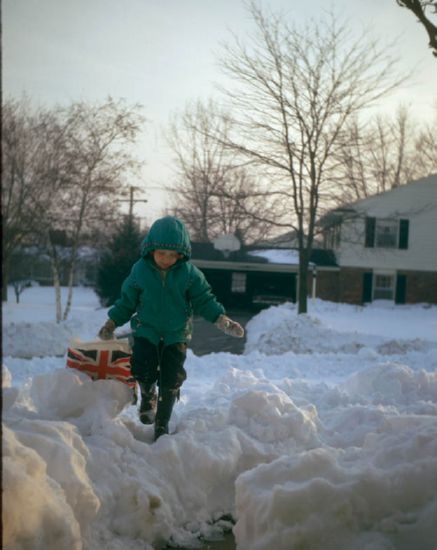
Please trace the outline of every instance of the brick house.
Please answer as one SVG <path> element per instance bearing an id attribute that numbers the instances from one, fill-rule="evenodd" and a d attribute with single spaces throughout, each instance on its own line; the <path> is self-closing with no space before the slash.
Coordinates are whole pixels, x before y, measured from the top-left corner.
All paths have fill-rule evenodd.
<path id="1" fill-rule="evenodd" d="M 331 211 L 320 220 L 319 225 L 323 235 L 323 243 L 318 243 L 312 252 L 308 281 L 309 294 L 314 293 L 319 298 L 331 301 L 359 304 L 386 299 L 395 303 L 437 303 L 437 178 L 436 174 Z M 245 307 L 296 300 L 298 281 L 298 257 L 293 234 L 286 234 L 272 241 L 261 243 L 225 253 L 215 249 L 212 243 L 193 243 L 193 261 L 204 273 L 220 299 L 227 305 Z"/>
<path id="2" fill-rule="evenodd" d="M 270 305 L 290 301 L 295 302 L 298 288 L 298 272 L 299 262 L 297 249 L 274 248 L 270 246 L 251 245 L 228 251 L 216 249 L 212 243 L 200 243 L 192 242 L 192 262 L 202 270 L 220 301 L 228 307 L 247 309 L 257 309 Z M 339 269 L 332 251 L 324 250 L 313 250 L 310 260 L 309 288 L 315 290 L 316 279 L 322 277 L 322 285 L 324 279 L 323 275 L 337 273 Z M 325 277 L 329 284 L 330 277 Z"/>
<path id="3" fill-rule="evenodd" d="M 345 207 L 333 210 L 320 220 L 324 238 L 324 247 L 334 252 L 340 270 L 334 274 L 326 274 L 324 282 L 328 295 L 335 289 L 331 297 L 321 296 L 331 300 L 353 303 L 365 303 L 380 299 L 390 300 L 396 303 L 437 303 L 437 173 L 430 176 L 356 202 Z"/>

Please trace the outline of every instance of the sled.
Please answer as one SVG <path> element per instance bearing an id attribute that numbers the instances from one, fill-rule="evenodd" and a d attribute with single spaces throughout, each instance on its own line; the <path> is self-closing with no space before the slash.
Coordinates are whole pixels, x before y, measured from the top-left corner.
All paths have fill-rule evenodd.
<path id="1" fill-rule="evenodd" d="M 131 349 L 127 339 L 115 339 L 106 341 L 100 340 L 85 342 L 78 340 L 74 340 L 70 341 L 67 353 L 67 368 L 72 368 L 85 373 L 94 380 L 106 380 L 110 379 L 119 381 L 125 384 L 134 391 L 136 387 L 136 381 L 132 376 L 130 367 Z"/>

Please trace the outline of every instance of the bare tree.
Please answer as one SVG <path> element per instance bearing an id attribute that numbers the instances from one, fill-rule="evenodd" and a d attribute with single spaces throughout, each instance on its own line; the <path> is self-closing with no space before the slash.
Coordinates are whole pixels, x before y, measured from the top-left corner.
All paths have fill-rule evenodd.
<path id="1" fill-rule="evenodd" d="M 65 129 L 61 127 L 51 112 L 45 109 L 32 109 L 27 99 L 16 100 L 8 99 L 2 106 L 2 229 L 3 236 L 2 257 L 3 272 L 2 299 L 7 301 L 7 285 L 9 280 L 10 264 L 14 251 L 24 243 L 28 244 L 37 241 L 49 224 L 48 213 L 57 196 L 58 191 L 66 179 L 65 142 Z"/>
<path id="2" fill-rule="evenodd" d="M 426 174 L 430 174 L 437 173 L 437 137 L 436 133 L 437 121 L 437 105 L 436 103 L 434 120 L 422 126 L 419 131 L 415 145 L 418 159 L 418 163 Z"/>
<path id="3" fill-rule="evenodd" d="M 433 150 L 432 143 L 434 139 L 431 127 L 424 126 L 421 130 L 419 123 L 413 121 L 406 107 L 399 107 L 394 117 L 378 116 L 364 123 L 360 122 L 357 118 L 348 125 L 343 142 L 337 153 L 338 165 L 335 176 L 339 184 L 334 192 L 336 196 L 335 203 L 343 204 L 386 191 L 415 179 L 429 175 L 436 170 L 437 160 L 432 157 Z"/>
<path id="4" fill-rule="evenodd" d="M 212 233 L 211 237 L 227 234 L 234 234 L 245 244 L 267 239 L 277 227 L 265 219 L 259 218 L 259 212 L 263 210 L 269 205 L 272 211 L 278 211 L 273 197 L 267 196 L 259 190 L 259 186 L 255 177 L 248 172 L 247 168 L 233 168 L 213 195 L 213 206 L 210 216 Z"/>
<path id="5" fill-rule="evenodd" d="M 427 13 L 427 9 L 437 19 L 437 4 L 436 0 L 396 0 L 397 4 L 402 7 L 406 8 L 414 13 L 427 32 L 429 39 L 429 46 L 432 50 L 433 55 L 437 57 L 437 26 L 431 21 L 430 17 Z"/>
<path id="6" fill-rule="evenodd" d="M 24 290 L 31 287 L 32 285 L 32 281 L 24 279 L 20 280 L 14 280 L 12 283 L 14 290 L 17 305 L 19 302 L 20 304 L 20 297 Z"/>
<path id="7" fill-rule="evenodd" d="M 343 138 L 347 122 L 358 112 L 394 88 L 400 79 L 394 76 L 395 62 L 386 50 L 382 50 L 364 36 L 351 40 L 344 25 L 338 25 L 334 16 L 319 23 L 314 21 L 301 28 L 289 26 L 282 15 L 265 14 L 253 2 L 249 7 L 258 31 L 246 45 L 237 38 L 225 47 L 221 63 L 226 74 L 234 80 L 235 85 L 224 90 L 232 112 L 231 133 L 217 137 L 224 146 L 255 166 L 262 167 L 263 173 L 271 178 L 271 193 L 281 193 L 283 205 L 287 205 L 289 223 L 296 232 L 299 244 L 299 275 L 298 312 L 307 312 L 307 281 L 309 257 L 313 246 L 316 219 L 318 215 L 321 201 L 330 194 L 334 168 L 333 155 Z M 265 210 L 259 215 L 274 222 L 276 216 Z"/>
<path id="8" fill-rule="evenodd" d="M 65 108 L 45 109 L 32 109 L 28 103 L 12 101 L 6 103 L 3 110 L 2 148 L 3 158 L 2 210 L 3 214 L 3 236 L 4 288 L 7 283 L 7 270 L 13 251 L 25 241 L 28 245 L 30 237 L 44 247 L 51 260 L 56 299 L 56 318 L 58 322 L 68 316 L 71 304 L 74 275 L 79 247 L 90 233 L 109 216 L 115 214 L 118 208 L 116 199 L 124 187 L 126 178 L 135 164 L 128 147 L 134 141 L 141 120 L 137 106 L 132 107 L 109 99 L 102 104 L 94 105 L 77 102 Z M 68 274 L 68 296 L 63 314 L 60 294 L 61 272 L 66 263 Z M 66 235 L 61 243 L 57 237 L 61 234 Z"/>
<path id="9" fill-rule="evenodd" d="M 214 104 L 210 101 L 206 107 L 199 101 L 193 106 L 187 106 L 184 112 L 173 119 L 167 139 L 176 157 L 178 183 L 170 189 L 174 196 L 175 214 L 180 215 L 191 229 L 193 238 L 205 242 L 209 240 L 209 213 L 211 209 L 212 195 L 220 184 L 228 168 L 224 155 L 223 147 L 215 142 L 211 137 L 210 125 L 213 118 L 209 116 L 216 110 Z M 226 129 L 221 130 L 226 133 Z"/>
<path id="10" fill-rule="evenodd" d="M 193 106 L 187 106 L 184 111 L 173 119 L 167 139 L 176 157 L 176 163 L 178 168 L 177 183 L 170 189 L 174 197 L 173 213 L 183 219 L 187 224 L 194 239 L 206 242 L 221 234 L 237 233 L 245 241 L 256 240 L 267 235 L 271 226 L 264 221 L 254 221 L 253 213 L 258 212 L 265 198 L 257 195 L 255 178 L 250 176 L 247 169 L 238 165 L 234 154 L 215 138 L 216 134 L 227 135 L 229 130 L 229 121 L 212 100 L 207 103 L 198 102 Z"/>
<path id="11" fill-rule="evenodd" d="M 67 231 L 69 237 L 68 280 L 68 295 L 62 318 L 67 319 L 71 306 L 75 270 L 79 248 L 84 236 L 84 231 L 90 230 L 96 222 L 101 224 L 103 211 L 111 204 L 114 210 L 115 199 L 128 182 L 123 180 L 137 164 L 127 146 L 133 143 L 140 126 L 141 117 L 138 112 L 138 106 L 130 107 L 122 101 L 115 102 L 110 97 L 104 104 L 91 105 L 83 102 L 73 103 L 69 108 L 59 110 L 58 115 L 68 129 L 66 152 L 70 174 L 67 182 L 63 187 L 59 199 L 51 213 L 54 221 L 51 229 L 62 228 Z M 57 300 L 57 319 L 60 320 L 60 303 L 59 278 L 60 256 L 53 241 L 48 238 L 48 251 L 52 259 Z"/>

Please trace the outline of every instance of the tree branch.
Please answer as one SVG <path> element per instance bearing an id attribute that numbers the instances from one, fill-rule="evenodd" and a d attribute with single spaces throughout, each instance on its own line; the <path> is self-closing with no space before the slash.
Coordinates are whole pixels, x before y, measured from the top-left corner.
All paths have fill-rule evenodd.
<path id="1" fill-rule="evenodd" d="M 434 8 L 434 14 L 437 14 L 437 3 L 433 0 L 426 1 L 422 0 L 396 0 L 398 5 L 408 9 L 414 13 L 427 32 L 429 39 L 429 46 L 432 50 L 433 55 L 437 57 L 437 27 L 427 16 L 425 12 L 428 7 Z"/>

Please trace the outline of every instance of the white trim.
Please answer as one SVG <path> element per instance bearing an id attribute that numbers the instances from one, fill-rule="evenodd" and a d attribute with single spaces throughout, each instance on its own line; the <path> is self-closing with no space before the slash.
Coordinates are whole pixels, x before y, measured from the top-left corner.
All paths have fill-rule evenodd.
<path id="1" fill-rule="evenodd" d="M 231 274 L 231 292 L 234 294 L 245 294 L 247 290 L 247 273 L 240 271 L 233 271 Z"/>
<path id="2" fill-rule="evenodd" d="M 199 268 L 236 271 L 247 271 L 270 272 L 298 273 L 299 265 L 260 263 L 246 263 L 242 262 L 220 261 L 196 259 L 191 259 L 191 262 Z M 330 266 L 321 266 L 317 265 L 317 271 L 339 271 L 340 267 Z"/>
<path id="3" fill-rule="evenodd" d="M 384 269 L 374 268 L 373 270 L 373 274 L 380 275 L 392 276 L 396 276 L 396 270 L 390 269 Z"/>
<path id="4" fill-rule="evenodd" d="M 400 222 L 400 218 L 396 217 L 375 217 L 375 227 L 373 247 L 377 249 L 391 249 L 389 250 L 399 249 L 399 244 Z M 385 224 L 387 225 L 391 223 L 396 226 L 396 229 L 394 237 L 394 245 L 380 245 L 376 242 L 378 241 L 378 224 L 382 225 Z"/>
<path id="5" fill-rule="evenodd" d="M 377 300 L 385 299 L 391 302 L 395 302 L 396 297 L 396 293 L 397 275 L 396 271 L 382 270 L 373 270 L 372 289 L 372 301 Z M 375 298 L 376 280 L 377 276 L 392 277 L 392 286 L 390 287 L 392 291 L 392 298 Z"/>

